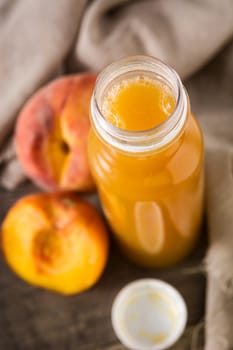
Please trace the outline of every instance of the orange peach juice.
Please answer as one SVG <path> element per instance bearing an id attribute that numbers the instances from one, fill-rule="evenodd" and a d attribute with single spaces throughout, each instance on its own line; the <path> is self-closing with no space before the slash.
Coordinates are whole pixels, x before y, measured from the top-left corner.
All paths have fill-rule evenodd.
<path id="1" fill-rule="evenodd" d="M 93 128 L 89 140 L 89 158 L 93 175 L 97 184 L 104 211 L 115 236 L 123 252 L 135 262 L 148 267 L 162 267 L 171 265 L 183 259 L 191 250 L 197 238 L 202 216 L 203 206 L 203 144 L 202 133 L 196 120 L 188 108 L 182 130 L 171 140 L 158 148 L 140 152 L 132 152 L 118 148 L 107 141 Z M 134 136 L 144 131 L 155 130 L 170 118 L 176 107 L 177 99 L 169 85 L 159 79 L 141 74 L 119 79 L 111 84 L 104 92 L 100 106 L 100 111 L 107 122 L 122 130 L 132 132 Z"/>

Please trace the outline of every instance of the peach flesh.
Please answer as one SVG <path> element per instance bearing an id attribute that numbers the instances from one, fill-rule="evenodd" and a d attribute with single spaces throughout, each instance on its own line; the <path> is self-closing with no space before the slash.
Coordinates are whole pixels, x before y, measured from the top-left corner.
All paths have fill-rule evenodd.
<path id="1" fill-rule="evenodd" d="M 18 201 L 10 210 L 4 220 L 2 227 L 2 242 L 3 250 L 6 260 L 12 269 L 22 278 L 31 284 L 55 291 L 64 294 L 72 294 L 80 292 L 92 286 L 100 277 L 106 264 L 108 253 L 108 238 L 105 226 L 101 217 L 97 210 L 91 205 L 80 199 L 76 195 L 64 193 L 62 194 L 38 194 L 27 196 Z"/>

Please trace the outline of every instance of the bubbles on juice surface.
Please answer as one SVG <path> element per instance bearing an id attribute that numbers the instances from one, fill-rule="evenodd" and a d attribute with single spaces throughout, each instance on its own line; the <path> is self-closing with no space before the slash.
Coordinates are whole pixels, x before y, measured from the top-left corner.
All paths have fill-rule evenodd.
<path id="1" fill-rule="evenodd" d="M 142 75 L 126 78 L 119 81 L 112 85 L 105 93 L 102 104 L 101 110 L 105 118 L 111 123 L 119 128 L 127 130 L 137 131 L 146 130 L 157 126 L 167 119 L 167 118 L 174 110 L 176 102 L 171 90 L 165 83 L 157 79 Z"/>

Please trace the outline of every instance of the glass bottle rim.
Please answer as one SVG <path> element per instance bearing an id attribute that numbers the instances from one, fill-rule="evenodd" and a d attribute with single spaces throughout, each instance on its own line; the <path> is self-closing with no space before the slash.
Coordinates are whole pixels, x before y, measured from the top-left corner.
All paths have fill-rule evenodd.
<path id="1" fill-rule="evenodd" d="M 106 67 L 98 76 L 92 96 L 90 106 L 91 120 L 93 128 L 102 139 L 116 148 L 123 151 L 135 153 L 156 150 L 167 145 L 180 134 L 184 127 L 187 118 L 189 107 L 189 103 L 187 94 L 179 76 L 174 69 L 159 59 L 149 56 L 138 55 L 126 57 L 114 62 Z M 149 129 L 136 131 L 122 129 L 114 125 L 107 120 L 101 111 L 100 102 L 107 88 L 115 79 L 128 74 L 137 75 L 139 72 L 147 75 L 154 74 L 156 78 L 165 82 L 171 89 L 175 96 L 176 102 L 175 108 L 169 116 L 161 123 Z"/>

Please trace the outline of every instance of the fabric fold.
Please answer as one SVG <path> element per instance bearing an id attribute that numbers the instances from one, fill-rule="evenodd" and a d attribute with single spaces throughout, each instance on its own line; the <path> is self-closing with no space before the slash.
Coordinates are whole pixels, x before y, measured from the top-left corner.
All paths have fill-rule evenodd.
<path id="1" fill-rule="evenodd" d="M 96 0 L 86 11 L 80 30 L 80 36 L 75 48 L 76 59 L 89 69 L 99 70 L 114 60 L 126 55 L 145 54 L 158 57 L 174 67 L 183 78 L 187 78 L 201 67 L 222 48 L 224 44 L 230 40 L 233 34 L 233 6 L 232 1 L 224 0 L 220 2 L 215 0 L 210 1 L 160 0 L 138 1 L 116 0 L 110 2 L 105 0 Z"/>
<path id="2" fill-rule="evenodd" d="M 233 335 L 232 331 L 233 317 L 233 249 L 233 217 L 232 213 L 233 203 L 233 150 L 222 150 L 212 148 L 207 154 L 207 198 L 210 245 L 206 261 L 208 279 L 206 305 L 206 350 L 228 350 L 232 349 L 233 343 Z"/>
<path id="3" fill-rule="evenodd" d="M 16 1 L 0 0 L 0 21 L 1 25 L 0 44 L 0 89 L 1 93 L 0 114 L 0 158 L 4 158 L 3 153 L 8 152 L 4 145 L 5 141 L 12 134 L 15 120 L 20 109 L 26 100 L 42 85 L 61 72 L 62 67 L 76 37 L 77 31 L 85 5 L 86 0 L 79 0 L 79 7 L 76 0 L 63 0 L 59 1 L 59 7 L 57 0 L 42 0 L 38 2 L 27 0 L 20 2 Z M 10 173 L 3 167 L 8 167 L 13 168 L 9 164 L 11 160 L 7 164 L 0 161 L 1 169 L 0 183 L 4 186 L 11 188 L 20 182 L 23 177 L 20 165 L 16 166 L 17 160 L 14 158 L 15 170 Z"/>

